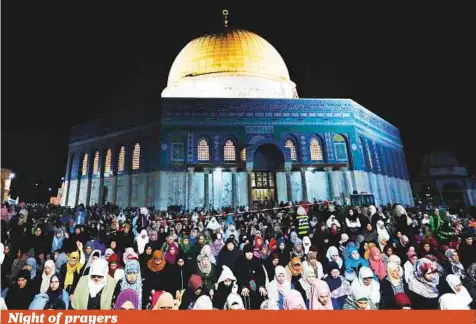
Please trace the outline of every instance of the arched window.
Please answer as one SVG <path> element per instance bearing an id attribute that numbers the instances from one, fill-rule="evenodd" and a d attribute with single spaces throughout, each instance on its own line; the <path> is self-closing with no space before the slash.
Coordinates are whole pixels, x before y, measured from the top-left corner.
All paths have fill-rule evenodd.
<path id="1" fill-rule="evenodd" d="M 241 151 L 240 156 L 241 154 L 241 161 L 247 162 L 246 161 L 246 148 L 243 148 Z"/>
<path id="2" fill-rule="evenodd" d="M 285 147 L 289 149 L 290 151 L 291 160 L 293 161 L 297 160 L 297 157 L 296 150 L 294 142 L 290 139 L 287 139 L 285 143 Z"/>
<path id="3" fill-rule="evenodd" d="M 140 167 L 140 144 L 138 143 L 136 143 L 134 147 L 133 153 L 132 170 L 138 170 Z"/>
<path id="4" fill-rule="evenodd" d="M 338 134 L 333 137 L 333 138 L 336 160 L 347 160 L 348 158 L 346 141 L 343 135 Z"/>
<path id="5" fill-rule="evenodd" d="M 87 163 L 88 165 L 88 156 L 87 152 L 84 156 L 82 166 L 82 176 L 86 176 L 87 174 L 88 168 Z"/>
<path id="6" fill-rule="evenodd" d="M 323 154 L 322 147 L 318 139 L 314 138 L 312 138 L 310 142 L 310 150 L 311 160 L 314 161 L 322 161 L 323 159 Z"/>
<path id="7" fill-rule="evenodd" d="M 210 159 L 210 151 L 208 143 L 206 139 L 205 138 L 201 138 L 198 143 L 198 160 L 201 161 L 209 161 Z"/>
<path id="8" fill-rule="evenodd" d="M 124 171 L 125 161 L 125 149 L 123 145 L 120 150 L 118 161 L 118 172 L 122 172 Z"/>
<path id="9" fill-rule="evenodd" d="M 108 149 L 106 153 L 105 164 L 104 174 L 107 176 L 108 175 L 111 173 L 111 159 L 112 153 L 111 149 Z"/>
<path id="10" fill-rule="evenodd" d="M 235 146 L 232 140 L 228 140 L 225 142 L 224 149 L 224 161 L 236 161 L 236 153 Z"/>
<path id="11" fill-rule="evenodd" d="M 99 151 L 96 151 L 93 163 L 93 174 L 95 175 L 99 175 Z"/>

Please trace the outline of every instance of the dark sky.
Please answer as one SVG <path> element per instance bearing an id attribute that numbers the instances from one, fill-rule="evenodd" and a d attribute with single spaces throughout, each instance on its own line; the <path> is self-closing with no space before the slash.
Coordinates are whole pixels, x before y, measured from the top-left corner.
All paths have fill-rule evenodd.
<path id="1" fill-rule="evenodd" d="M 221 10 L 226 6 L 230 11 L 230 25 L 255 31 L 274 45 L 284 58 L 301 97 L 330 98 L 351 98 L 400 128 L 411 174 L 417 176 L 422 155 L 437 147 L 455 151 L 460 161 L 472 170 L 476 170 L 474 118 L 472 118 L 475 68 L 474 27 L 470 9 L 448 3 L 444 6 L 435 5 L 381 6 L 375 3 L 363 5 L 337 3 L 331 6 L 314 1 L 283 2 L 283 6 L 274 1 L 176 1 L 165 6 L 142 5 L 137 1 L 117 4 L 113 2 L 39 2 L 11 1 L 2 3 L 2 71 L 1 166 L 12 169 L 17 175 L 13 183 L 13 196 L 20 195 L 21 200 L 29 201 L 48 198 L 47 187 L 57 188 L 65 171 L 68 135 L 73 125 L 157 98 L 165 86 L 169 69 L 175 57 L 186 43 L 194 37 L 215 29 L 222 23 Z"/>

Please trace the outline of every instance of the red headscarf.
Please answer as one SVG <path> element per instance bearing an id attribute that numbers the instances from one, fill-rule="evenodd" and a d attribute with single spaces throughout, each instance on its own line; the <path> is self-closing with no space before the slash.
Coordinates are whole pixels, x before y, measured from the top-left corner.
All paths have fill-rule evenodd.
<path id="1" fill-rule="evenodd" d="M 110 255 L 108 262 L 109 262 L 109 274 L 113 279 L 116 270 L 121 268 L 120 261 L 120 260 L 117 254 L 113 253 L 115 254 Z M 113 269 L 110 265 L 114 263 L 117 264 L 117 267 Z"/>

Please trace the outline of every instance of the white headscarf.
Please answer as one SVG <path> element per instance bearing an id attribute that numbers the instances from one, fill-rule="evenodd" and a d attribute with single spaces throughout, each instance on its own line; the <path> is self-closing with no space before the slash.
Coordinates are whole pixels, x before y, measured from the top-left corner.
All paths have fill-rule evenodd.
<path id="1" fill-rule="evenodd" d="M 108 262 L 103 259 L 97 259 L 92 265 L 89 273 L 88 284 L 89 295 L 93 298 L 106 286 L 108 278 Z M 97 275 L 103 277 L 102 281 L 96 284 L 90 276 Z"/>
<path id="2" fill-rule="evenodd" d="M 56 271 L 55 262 L 52 260 L 47 260 L 45 263 L 42 275 L 42 280 L 40 288 L 40 293 L 46 293 L 49 288 L 51 276 L 55 275 Z M 51 272 L 48 276 L 45 271 L 46 267 L 47 266 L 51 267 Z"/>
<path id="3" fill-rule="evenodd" d="M 439 308 L 442 310 L 468 310 L 469 308 L 468 306 L 463 303 L 463 301 L 454 294 L 450 293 L 449 293 L 442 295 L 439 300 Z"/>
<path id="4" fill-rule="evenodd" d="M 351 285 L 351 294 L 353 295 L 362 292 L 362 288 L 366 293 L 368 298 L 369 297 L 374 304 L 379 304 L 381 296 L 380 293 L 380 284 L 374 278 L 369 286 L 365 286 L 363 281 L 365 277 L 366 278 L 375 277 L 372 271 L 369 267 L 363 266 L 359 269 L 358 280 L 354 280 Z"/>
<path id="5" fill-rule="evenodd" d="M 196 301 L 193 307 L 193 310 L 213 310 L 213 304 L 210 298 L 211 297 L 209 297 L 205 295 L 201 295 Z"/>
<path id="6" fill-rule="evenodd" d="M 303 246 L 305 254 L 307 255 L 311 247 L 311 241 L 309 237 L 310 236 L 304 236 L 303 239 Z"/>
<path id="7" fill-rule="evenodd" d="M 230 310 L 234 304 L 238 304 L 240 310 L 245 310 L 245 308 L 242 299 L 240 295 L 236 293 L 230 293 L 227 298 L 225 306 L 225 310 L 226 309 Z"/>
<path id="8" fill-rule="evenodd" d="M 457 297 L 460 298 L 464 305 L 468 305 L 472 303 L 473 300 L 467 289 L 462 285 L 461 280 L 459 276 L 453 274 L 449 274 L 448 276 L 447 274 L 446 280 L 450 287 L 454 292 Z M 461 284 L 461 288 L 459 292 L 457 292 L 456 287 Z"/>
<path id="9" fill-rule="evenodd" d="M 149 238 L 147 234 L 147 230 L 143 229 L 142 229 L 140 233 L 136 237 L 137 246 L 139 254 L 143 254 L 144 253 L 144 249 L 146 244 L 149 243 Z M 145 235 L 145 237 L 144 238 L 141 236 Z"/>

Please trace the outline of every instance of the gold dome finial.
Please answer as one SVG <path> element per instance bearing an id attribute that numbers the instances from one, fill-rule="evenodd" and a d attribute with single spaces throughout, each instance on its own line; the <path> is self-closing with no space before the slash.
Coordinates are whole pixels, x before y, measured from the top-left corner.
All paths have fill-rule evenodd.
<path id="1" fill-rule="evenodd" d="M 225 8 L 222 12 L 224 19 L 224 26 L 227 27 L 228 27 L 228 17 L 229 11 L 226 9 Z"/>

